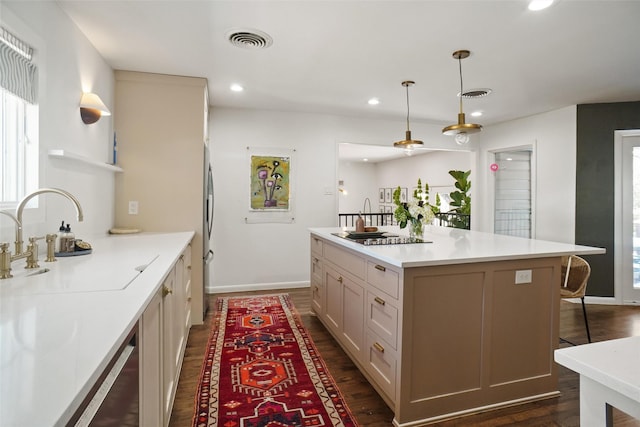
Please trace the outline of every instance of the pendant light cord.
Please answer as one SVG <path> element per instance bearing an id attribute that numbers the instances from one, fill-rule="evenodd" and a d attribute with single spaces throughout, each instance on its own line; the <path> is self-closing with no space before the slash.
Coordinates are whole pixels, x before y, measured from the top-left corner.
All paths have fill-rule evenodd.
<path id="1" fill-rule="evenodd" d="M 462 74 L 461 59 L 459 55 L 458 59 L 459 63 L 460 87 L 460 96 L 459 94 L 460 100 L 459 99 L 460 108 L 460 112 L 462 115 L 463 111 L 463 81 Z"/>
<path id="2" fill-rule="evenodd" d="M 406 94 L 407 112 L 407 131 L 411 130 L 410 129 L 409 122 L 409 100 L 409 84 L 408 84 L 404 87 L 406 87 Z"/>

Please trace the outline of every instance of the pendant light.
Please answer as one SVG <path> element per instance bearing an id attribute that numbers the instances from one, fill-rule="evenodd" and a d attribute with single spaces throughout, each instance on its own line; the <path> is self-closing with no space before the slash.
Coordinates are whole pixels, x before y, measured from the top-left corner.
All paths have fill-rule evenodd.
<path id="1" fill-rule="evenodd" d="M 463 85 L 461 60 L 469 57 L 471 51 L 465 50 L 458 50 L 453 53 L 453 58 L 458 60 L 459 64 L 460 86 L 460 92 L 459 97 L 460 111 L 458 115 L 458 123 L 446 127 L 442 129 L 443 134 L 448 135 L 455 136 L 456 142 L 459 144 L 466 144 L 469 140 L 468 134 L 480 132 L 482 129 L 482 125 L 470 123 L 465 123 L 465 115 L 463 111 Z"/>
<path id="2" fill-rule="evenodd" d="M 412 140 L 411 136 L 411 132 L 409 126 L 409 87 L 414 85 L 416 83 L 413 81 L 403 81 L 402 84 L 406 89 L 407 107 L 407 129 L 405 135 L 405 140 L 394 142 L 394 147 L 401 148 L 411 151 L 412 149 L 423 145 L 423 142 L 419 140 Z"/>

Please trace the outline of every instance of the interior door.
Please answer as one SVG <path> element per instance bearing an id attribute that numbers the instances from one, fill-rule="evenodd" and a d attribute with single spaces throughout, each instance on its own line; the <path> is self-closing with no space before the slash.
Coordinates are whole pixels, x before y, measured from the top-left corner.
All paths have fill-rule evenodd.
<path id="1" fill-rule="evenodd" d="M 621 258 L 620 284 L 623 304 L 640 304 L 640 132 L 639 134 L 622 136 L 620 145 L 621 155 L 620 173 L 621 226 Z"/>
<path id="2" fill-rule="evenodd" d="M 532 183 L 532 146 L 494 153 L 496 167 L 495 171 L 494 208 L 494 233 L 529 238 L 535 237 L 533 228 L 532 213 L 533 188 Z"/>

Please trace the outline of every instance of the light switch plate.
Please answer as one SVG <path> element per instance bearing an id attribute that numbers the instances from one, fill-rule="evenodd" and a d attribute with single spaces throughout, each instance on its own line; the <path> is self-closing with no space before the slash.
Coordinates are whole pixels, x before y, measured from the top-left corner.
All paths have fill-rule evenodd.
<path id="1" fill-rule="evenodd" d="M 138 213 L 138 201 L 129 201 L 128 209 L 128 213 L 131 215 L 137 215 Z"/>

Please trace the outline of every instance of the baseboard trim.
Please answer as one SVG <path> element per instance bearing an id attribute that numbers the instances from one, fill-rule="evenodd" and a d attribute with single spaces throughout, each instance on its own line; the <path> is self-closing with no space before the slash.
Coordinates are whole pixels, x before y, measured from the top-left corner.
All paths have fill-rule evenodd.
<path id="1" fill-rule="evenodd" d="M 585 304 L 590 304 L 613 305 L 623 305 L 613 297 L 605 297 L 589 296 L 585 296 Z M 580 304 L 582 299 L 578 298 L 567 298 L 562 300 L 572 303 Z"/>
<path id="2" fill-rule="evenodd" d="M 299 282 L 283 282 L 267 283 L 247 284 L 223 286 L 214 287 L 206 290 L 206 293 L 213 294 L 237 292 L 254 291 L 263 291 L 285 289 L 289 289 L 310 287 L 310 281 L 301 281 Z"/>

